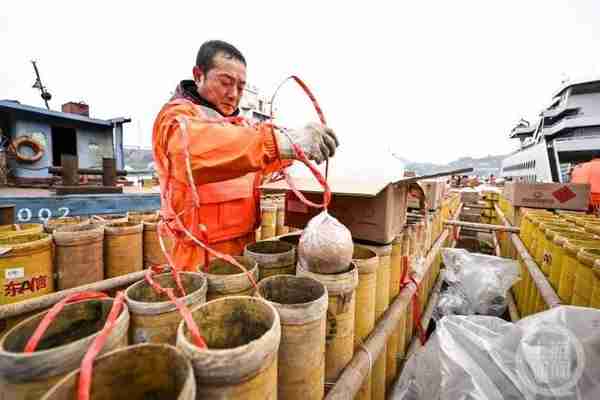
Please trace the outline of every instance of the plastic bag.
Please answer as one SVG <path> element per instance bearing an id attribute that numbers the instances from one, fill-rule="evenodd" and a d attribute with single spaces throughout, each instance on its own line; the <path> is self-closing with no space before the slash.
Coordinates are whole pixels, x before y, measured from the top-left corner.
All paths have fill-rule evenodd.
<path id="1" fill-rule="evenodd" d="M 328 214 L 327 211 L 323 211 L 309 221 L 302 234 L 299 240 L 298 249 L 299 262 L 311 271 L 317 273 L 329 274 L 348 271 L 347 270 L 351 262 L 354 248 L 351 234 L 349 230 L 335 218 Z"/>
<path id="2" fill-rule="evenodd" d="M 457 286 L 467 297 L 473 309 L 467 314 L 473 314 L 501 316 L 505 312 L 507 305 L 507 293 L 513 284 L 519 280 L 519 266 L 516 261 L 504 258 L 474 253 L 470 253 L 464 249 L 446 248 L 442 250 L 442 255 L 446 268 L 444 276 L 445 281 L 451 286 Z"/>
<path id="3" fill-rule="evenodd" d="M 544 399 L 579 400 L 600 398 L 600 310 L 571 306 L 561 306 L 523 319 L 514 324 L 496 317 L 480 316 L 452 316 L 443 318 L 424 348 L 409 359 L 390 396 L 392 400 L 469 399 L 493 400 L 518 399 Z"/>
<path id="4" fill-rule="evenodd" d="M 461 288 L 457 286 L 450 286 L 442 293 L 441 293 L 433 313 L 432 315 L 435 321 L 439 321 L 443 316 L 456 315 L 468 315 L 473 314 L 473 307 L 467 295 L 463 292 Z"/>

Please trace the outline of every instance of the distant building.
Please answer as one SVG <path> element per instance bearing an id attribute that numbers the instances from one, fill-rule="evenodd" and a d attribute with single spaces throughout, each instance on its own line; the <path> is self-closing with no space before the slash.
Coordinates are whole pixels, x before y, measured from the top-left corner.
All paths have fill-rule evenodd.
<path id="1" fill-rule="evenodd" d="M 119 169 L 124 169 L 123 138 L 123 125 L 131 121 L 128 117 L 105 120 L 89 118 L 89 107 L 81 103 L 68 103 L 63 106 L 63 110 L 68 112 L 61 112 L 22 104 L 15 101 L 1 100 L 0 105 L 0 141 L 6 145 L 9 141 L 13 143 L 18 139 L 28 137 L 40 145 L 42 154 L 38 160 L 28 162 L 18 158 L 9 167 L 13 172 L 14 176 L 20 178 L 46 178 L 50 177 L 47 167 L 61 165 L 61 154 L 77 155 L 80 168 L 101 167 L 103 157 L 115 157 Z M 34 155 L 34 150 L 26 145 L 22 145 L 18 150 L 21 154 Z"/>

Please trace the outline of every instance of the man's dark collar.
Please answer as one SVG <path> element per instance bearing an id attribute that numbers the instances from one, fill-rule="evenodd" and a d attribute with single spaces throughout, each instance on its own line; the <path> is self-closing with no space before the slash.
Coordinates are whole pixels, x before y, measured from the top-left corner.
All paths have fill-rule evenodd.
<path id="1" fill-rule="evenodd" d="M 182 80 L 176 90 L 175 94 L 172 98 L 184 98 L 194 103 L 211 109 L 223 116 L 216 106 L 212 103 L 203 98 L 198 94 L 196 85 L 193 80 Z M 229 116 L 237 116 L 239 113 L 239 108 L 238 108 Z"/>

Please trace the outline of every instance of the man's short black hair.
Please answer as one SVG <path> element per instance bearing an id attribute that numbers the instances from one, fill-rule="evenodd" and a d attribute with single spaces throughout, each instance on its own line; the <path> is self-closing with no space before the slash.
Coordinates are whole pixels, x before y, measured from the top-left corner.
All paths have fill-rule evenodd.
<path id="1" fill-rule="evenodd" d="M 196 60 L 196 64 L 205 74 L 214 67 L 214 58 L 218 53 L 222 53 L 227 58 L 231 58 L 239 61 L 246 66 L 246 60 L 240 51 L 234 46 L 226 42 L 219 40 L 211 40 L 202 44 L 197 54 Z"/>

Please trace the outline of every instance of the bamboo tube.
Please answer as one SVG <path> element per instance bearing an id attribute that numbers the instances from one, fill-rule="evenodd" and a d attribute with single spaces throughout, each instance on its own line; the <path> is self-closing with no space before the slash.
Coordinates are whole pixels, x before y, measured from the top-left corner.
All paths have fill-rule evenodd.
<path id="1" fill-rule="evenodd" d="M 356 352 L 353 358 L 344 370 L 337 382 L 327 395 L 325 400 L 345 400 L 354 398 L 360 387 L 362 382 L 369 372 L 369 368 L 374 360 L 378 358 L 384 349 L 387 341 L 398 325 L 402 315 L 407 309 L 412 299 L 415 289 L 414 285 L 409 285 L 404 288 L 396 299 L 381 317 L 374 330 L 364 344 L 364 350 Z M 446 228 L 440 236 L 425 259 L 425 268 L 430 269 L 437 254 L 448 236 L 448 231 Z"/>
<path id="2" fill-rule="evenodd" d="M 459 226 L 472 229 L 482 229 L 494 231 L 503 231 L 507 232 L 520 233 L 520 228 L 504 225 L 495 225 L 478 223 L 461 221 L 455 220 L 447 220 L 443 222 L 446 225 L 455 226 Z"/>
<path id="3" fill-rule="evenodd" d="M 556 292 L 552 287 L 542 272 L 533 260 L 517 234 L 511 232 L 511 241 L 517 252 L 522 259 L 524 264 L 532 278 L 546 304 L 550 307 L 560 306 L 561 302 Z M 496 212 L 505 226 L 509 225 L 503 213 L 497 205 L 495 205 Z"/>

